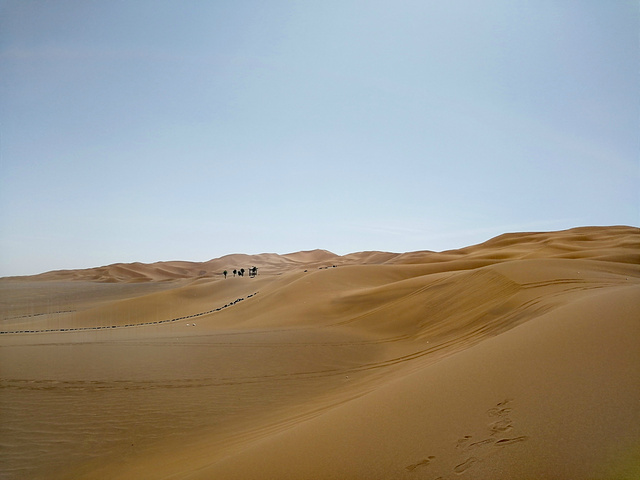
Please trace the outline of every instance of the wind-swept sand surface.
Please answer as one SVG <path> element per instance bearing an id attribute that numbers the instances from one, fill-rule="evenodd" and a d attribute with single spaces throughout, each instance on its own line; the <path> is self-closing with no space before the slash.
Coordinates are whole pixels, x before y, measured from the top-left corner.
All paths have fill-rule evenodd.
<path id="1" fill-rule="evenodd" d="M 629 227 L 588 227 L 559 232 L 506 234 L 479 245 L 455 251 L 404 253 L 365 252 L 340 256 L 322 250 L 292 254 L 234 255 L 201 263 L 122 264 L 79 271 L 66 271 L 0 280 L 0 470 L 2 479 L 78 478 L 93 479 L 623 479 L 640 479 L 640 229 Z M 222 277 L 221 271 L 258 266 L 258 277 Z"/>

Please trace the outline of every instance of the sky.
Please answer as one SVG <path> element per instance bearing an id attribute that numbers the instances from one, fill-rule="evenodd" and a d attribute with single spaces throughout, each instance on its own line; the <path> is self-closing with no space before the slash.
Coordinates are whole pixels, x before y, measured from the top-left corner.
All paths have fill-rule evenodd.
<path id="1" fill-rule="evenodd" d="M 179 260 L 203 261 L 233 253 L 283 253 L 320 248 L 339 254 L 370 250 L 401 252 L 423 250 L 439 251 L 473 245 L 505 232 L 558 230 L 585 225 L 640 225 L 640 6 L 633 0 L 328 0 L 318 1 L 242 0 L 224 1 L 0 0 L 0 276 L 33 274 L 51 270 L 85 268 L 120 262 Z"/>

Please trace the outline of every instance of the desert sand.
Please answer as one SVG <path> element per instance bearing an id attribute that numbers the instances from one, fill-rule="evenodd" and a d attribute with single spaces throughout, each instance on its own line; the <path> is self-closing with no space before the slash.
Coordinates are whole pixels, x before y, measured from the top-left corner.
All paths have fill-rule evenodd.
<path id="1" fill-rule="evenodd" d="M 640 479 L 640 228 L 622 227 L 581 227 L 559 232 L 505 234 L 484 243 L 455 251 L 402 253 L 363 252 L 340 256 L 321 250 L 289 254 L 232 255 L 200 263 L 121 264 L 85 270 L 51 272 L 32 277 L 3 278 L 0 287 L 0 478 L 14 479 Z M 256 278 L 233 276 L 233 268 L 259 267 Z"/>

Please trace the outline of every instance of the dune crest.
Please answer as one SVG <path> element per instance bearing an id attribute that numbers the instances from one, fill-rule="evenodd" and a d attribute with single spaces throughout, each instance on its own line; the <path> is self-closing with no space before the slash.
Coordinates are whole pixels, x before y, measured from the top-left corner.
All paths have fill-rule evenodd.
<path id="1" fill-rule="evenodd" d="M 512 233 L 504 234 L 477 245 L 455 250 L 440 252 L 429 251 L 398 253 L 371 251 L 353 253 L 342 256 L 320 249 L 283 254 L 265 253 L 255 255 L 231 254 L 204 262 L 170 261 L 148 264 L 138 263 L 122 263 L 86 269 L 53 271 L 31 276 L 9 277 L 5 279 L 31 281 L 42 280 L 112 282 L 153 282 L 201 277 L 210 278 L 220 277 L 225 269 L 230 273 L 235 268 L 247 268 L 259 264 L 262 271 L 268 273 L 281 273 L 301 267 L 320 268 L 337 265 L 424 264 L 448 263 L 463 259 L 475 267 L 481 263 L 488 264 L 525 258 L 573 258 L 605 260 L 624 263 L 640 263 L 638 228 L 623 226 L 610 227 L 580 227 L 558 232 Z"/>
<path id="2" fill-rule="evenodd" d="M 447 478 L 509 479 L 516 478 L 636 478 L 640 470 L 640 349 L 640 229 L 631 227 L 584 227 L 564 231 L 505 234 L 475 246 L 447 252 L 360 252 L 341 256 L 322 250 L 286 254 L 230 255 L 205 262 L 172 262 L 117 264 L 93 269 L 57 272 L 0 281 L 0 412 L 0 473 L 7 479 L 146 478 L 204 479 Z M 222 271 L 255 266 L 260 270 L 257 277 L 222 276 Z"/>

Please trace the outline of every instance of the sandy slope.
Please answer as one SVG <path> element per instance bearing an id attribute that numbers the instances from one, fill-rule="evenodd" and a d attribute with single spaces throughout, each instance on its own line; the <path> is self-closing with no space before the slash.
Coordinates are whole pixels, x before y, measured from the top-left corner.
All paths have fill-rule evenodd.
<path id="1" fill-rule="evenodd" d="M 591 227 L 560 232 L 509 234 L 458 251 L 405 253 L 363 252 L 340 257 L 322 250 L 285 255 L 233 256 L 208 262 L 209 268 L 184 262 L 148 265 L 137 264 L 0 281 L 2 330 L 57 330 L 45 333 L 4 334 L 0 336 L 0 464 L 4 478 L 236 478 L 240 479 L 411 478 L 639 478 L 640 466 L 640 230 L 628 227 Z M 230 264 L 261 269 L 258 278 L 220 278 L 219 271 Z"/>

